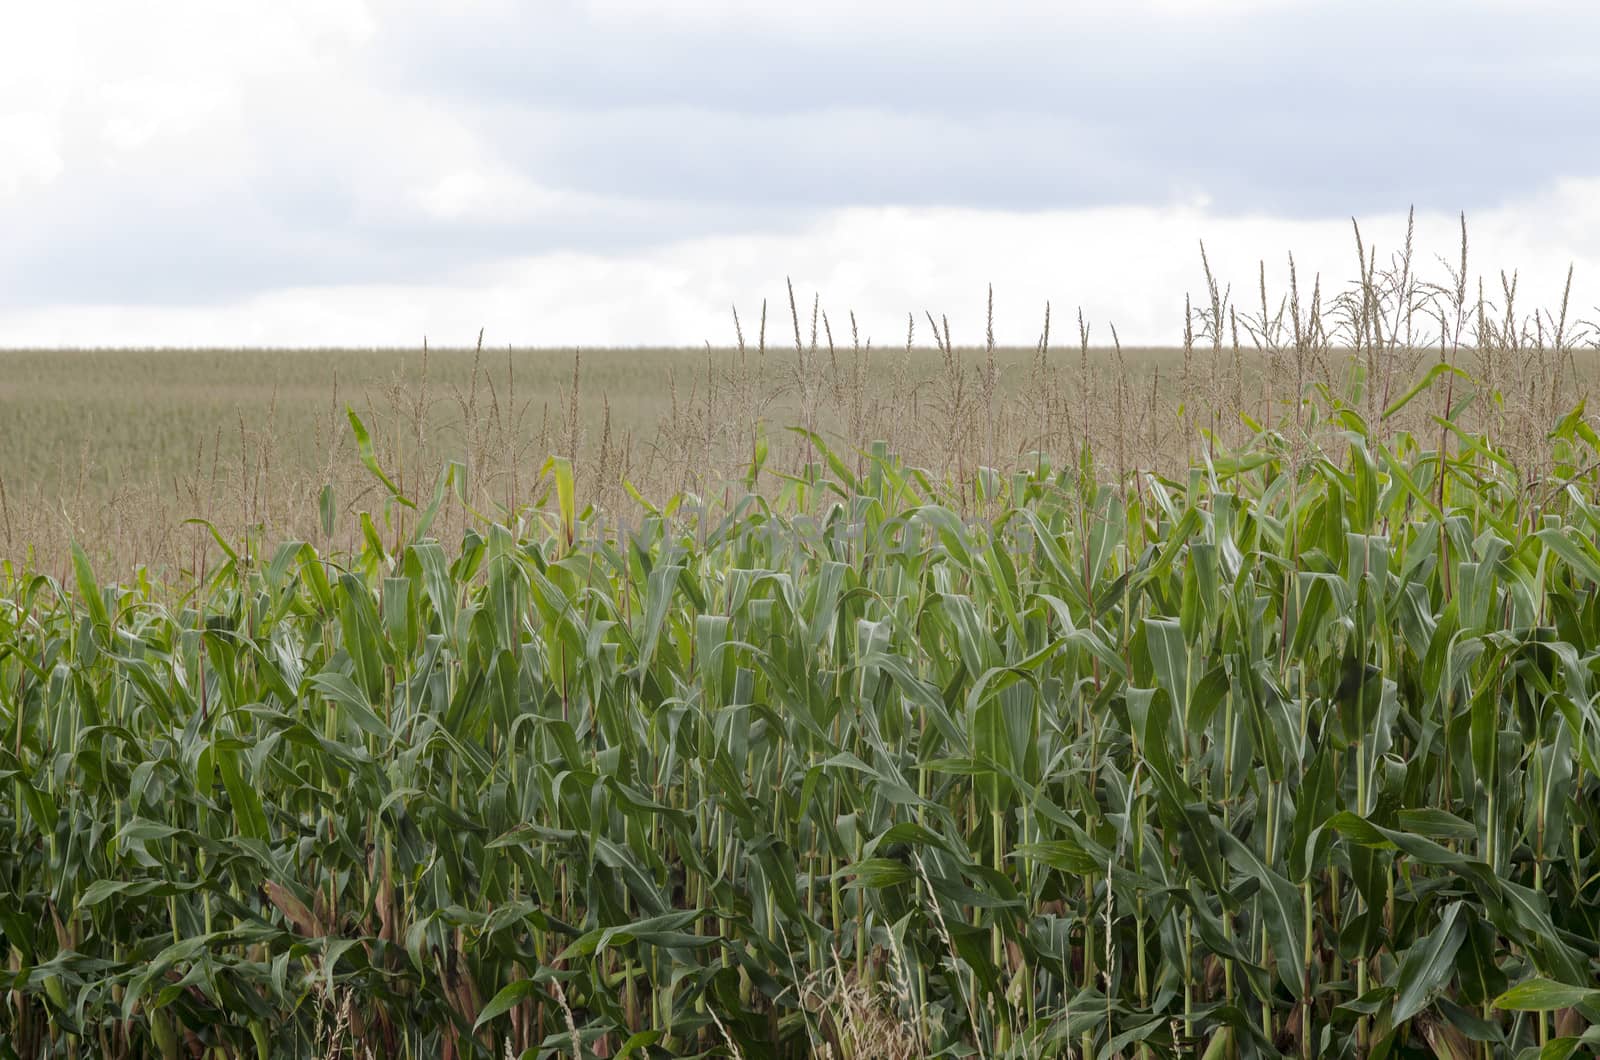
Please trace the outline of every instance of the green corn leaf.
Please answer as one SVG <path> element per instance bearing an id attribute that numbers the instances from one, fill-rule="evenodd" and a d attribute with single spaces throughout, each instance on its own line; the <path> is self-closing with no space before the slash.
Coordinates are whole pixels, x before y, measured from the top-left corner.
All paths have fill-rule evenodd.
<path id="1" fill-rule="evenodd" d="M 370 435 L 365 426 L 352 407 L 347 407 L 347 417 L 353 433 L 357 441 L 360 458 L 365 467 L 385 488 L 393 499 L 407 508 L 416 508 L 415 503 L 404 495 L 397 485 L 391 480 L 378 463 Z M 331 526 L 331 520 L 327 520 L 326 525 Z"/>
<path id="2" fill-rule="evenodd" d="M 1540 978 L 1533 978 L 1518 984 L 1493 999 L 1492 1007 L 1509 1010 L 1542 1012 L 1587 1005 L 1600 1004 L 1600 990 L 1584 988 Z"/>
<path id="3" fill-rule="evenodd" d="M 1468 924 L 1463 912 L 1463 902 L 1457 901 L 1448 906 L 1438 924 L 1428 935 L 1420 939 L 1408 950 L 1395 975 L 1395 994 L 1391 1018 L 1396 1025 L 1404 1023 L 1423 1009 L 1437 992 L 1450 982 L 1456 971 L 1456 955 L 1468 933 Z"/>

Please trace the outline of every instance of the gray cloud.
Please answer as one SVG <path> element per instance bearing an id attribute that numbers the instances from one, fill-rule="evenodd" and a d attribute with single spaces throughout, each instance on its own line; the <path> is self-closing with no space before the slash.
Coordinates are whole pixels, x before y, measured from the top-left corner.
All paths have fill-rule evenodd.
<path id="1" fill-rule="evenodd" d="M 1600 74 L 1590 60 L 1600 17 L 1574 6 L 1478 7 L 1362 3 L 1215 18 L 1058 19 L 1039 27 L 977 17 L 954 32 L 911 23 L 890 33 L 817 35 L 768 26 L 617 24 L 574 9 L 516 11 L 482 24 L 397 25 L 386 41 L 401 60 L 384 75 L 476 109 L 484 104 L 514 133 L 520 116 L 560 114 L 563 118 L 522 164 L 564 182 L 682 198 L 780 197 L 822 206 L 910 202 L 1023 209 L 1160 201 L 1201 188 L 1220 209 L 1325 216 L 1418 204 L 1468 210 L 1535 189 L 1557 174 L 1600 171 L 1600 139 L 1588 134 L 1586 115 L 1600 109 Z"/>
<path id="2" fill-rule="evenodd" d="M 1019 212 L 1208 201 L 1219 215 L 1321 218 L 1418 206 L 1439 212 L 1484 209 L 1546 189 L 1559 177 L 1599 174 L 1600 76 L 1589 62 L 1600 16 L 1576 5 L 1450 7 L 1367 3 L 1210 16 L 1012 17 L 1015 13 L 824 27 L 770 21 L 601 17 L 576 2 L 436 14 L 382 7 L 370 39 L 321 41 L 292 72 L 253 71 L 206 122 L 136 150 L 107 148 L 104 115 L 75 95 L 61 118 L 62 175 L 0 198 L 0 307 L 86 302 L 204 305 L 287 286 L 439 282 L 495 262 L 550 252 L 628 253 L 698 236 L 796 231 L 827 209 L 864 206 L 947 206 Z M 458 203 L 439 190 L 463 174 L 488 181 Z M 159 83 L 166 69 L 135 71 Z"/>

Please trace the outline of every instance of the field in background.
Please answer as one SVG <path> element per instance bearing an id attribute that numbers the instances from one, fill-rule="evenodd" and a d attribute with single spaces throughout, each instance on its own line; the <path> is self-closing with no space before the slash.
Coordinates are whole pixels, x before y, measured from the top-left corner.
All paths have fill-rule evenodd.
<path id="1" fill-rule="evenodd" d="M 1189 299 L 1170 348 L 1121 349 L 1113 328 L 1043 309 L 1034 348 L 996 348 L 992 315 L 983 334 L 962 336 L 934 314 L 910 315 L 902 336 L 856 336 L 853 315 L 831 316 L 817 295 L 729 318 L 735 346 L 699 349 L 514 350 L 489 346 L 441 350 L 0 351 L 0 561 L 59 573 L 74 540 L 97 558 L 182 583 L 217 556 L 202 518 L 235 543 L 251 532 L 351 549 L 360 532 L 348 516 L 327 532 L 324 504 L 346 517 L 370 503 L 375 482 L 356 455 L 346 407 L 369 425 L 377 457 L 407 493 L 426 494 L 452 460 L 457 463 L 437 528 L 456 534 L 482 515 L 516 519 L 547 500 L 551 482 L 538 471 L 552 452 L 571 458 L 580 504 L 625 517 L 639 513 L 635 498 L 764 492 L 819 458 L 809 430 L 860 468 L 876 442 L 946 483 L 970 483 L 975 468 L 1076 464 L 1088 448 L 1103 479 L 1126 483 L 1137 470 L 1182 477 L 1201 450 L 1247 445 L 1258 430 L 1281 433 L 1302 450 L 1319 444 L 1302 399 L 1324 392 L 1347 402 L 1381 439 L 1436 427 L 1437 416 L 1489 434 L 1534 477 L 1546 470 L 1548 424 L 1588 393 L 1600 363 L 1600 331 L 1567 289 L 1536 305 L 1509 271 L 1473 278 L 1464 228 L 1458 255 L 1425 265 L 1408 232 L 1398 250 L 1382 257 L 1356 233 L 1358 274 L 1347 283 L 1291 275 L 1286 290 L 1268 290 L 1263 273 L 1235 286 L 1213 275 L 1201 253 L 1203 287 Z M 1428 371 L 1448 383 L 1386 415 Z"/>
<path id="2" fill-rule="evenodd" d="M 622 502 L 621 477 L 649 496 L 742 481 L 753 453 L 756 419 L 764 420 L 771 468 L 790 469 L 804 458 L 805 442 L 778 425 L 807 423 L 845 450 L 877 439 L 933 468 L 964 463 L 987 444 L 1000 463 L 1080 430 L 1086 403 L 1071 396 L 1085 367 L 1081 350 L 995 349 L 993 387 L 986 394 L 982 374 L 990 356 L 983 348 L 959 350 L 949 359 L 932 344 L 894 349 L 797 349 L 789 346 L 703 349 L 131 350 L 0 350 L 1 556 L 21 563 L 29 545 L 45 569 L 58 568 L 72 538 L 105 559 L 174 572 L 188 567 L 207 533 L 183 522 L 203 517 L 235 536 L 246 526 L 262 524 L 284 534 L 314 537 L 320 489 L 336 483 L 341 507 L 353 510 L 369 499 L 372 480 L 359 463 L 344 408 L 356 408 L 401 486 L 426 492 L 444 461 L 460 461 L 475 472 L 470 489 L 480 507 L 504 511 L 533 499 L 539 466 L 551 451 L 573 455 L 589 501 Z M 1107 391 L 1112 370 L 1125 374 L 1129 420 L 1173 405 L 1181 372 L 1182 349 L 1094 350 L 1088 352 L 1089 370 Z M 1172 424 L 1141 441 L 1140 461 L 1154 460 Z M 994 422 L 994 438 L 977 439 L 976 417 Z M 1108 414 L 1091 432 L 1103 438 L 1114 426 Z"/>
<path id="3" fill-rule="evenodd" d="M 464 457 L 469 435 L 462 424 L 471 409 L 488 420 L 500 419 L 527 444 L 566 442 L 575 367 L 579 369 L 579 428 L 587 444 L 598 446 L 607 410 L 619 445 L 626 435 L 646 439 L 671 419 L 675 386 L 685 413 L 705 396 L 708 367 L 715 389 L 727 397 L 738 368 L 737 348 L 474 349 L 0 350 L 0 440 L 13 490 L 29 483 L 99 502 L 130 481 L 159 482 L 209 469 L 214 459 L 228 465 L 266 444 L 285 465 L 313 471 L 346 458 L 345 402 L 355 405 L 375 432 L 414 430 L 421 401 L 429 457 Z M 921 386 L 924 400 L 944 361 L 936 347 L 872 351 L 869 400 L 885 402 L 893 375 L 902 371 Z M 801 397 L 794 385 L 796 355 L 792 347 L 768 350 L 759 399 L 774 422 L 799 421 Z M 999 390 L 1010 402 L 1026 384 L 1033 350 L 998 348 Z M 1181 349 L 1127 350 L 1126 361 L 1141 378 L 1163 369 L 1175 380 Z M 825 378 L 819 402 L 820 421 L 828 432 L 842 427 L 836 384 L 854 386 L 854 380 Z M 1055 370 L 1076 369 L 1077 350 L 1055 351 L 1050 359 Z M 1089 356 L 1099 369 L 1112 359 L 1112 351 L 1096 347 Z M 960 351 L 968 363 L 983 357 L 982 349 Z"/>

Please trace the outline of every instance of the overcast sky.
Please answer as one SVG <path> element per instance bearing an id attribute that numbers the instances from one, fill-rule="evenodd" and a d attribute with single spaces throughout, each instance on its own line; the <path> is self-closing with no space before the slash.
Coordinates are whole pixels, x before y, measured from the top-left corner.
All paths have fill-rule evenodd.
<path id="1" fill-rule="evenodd" d="M 0 345 L 377 345 L 468 344 L 483 326 L 488 341 L 522 345 L 693 344 L 731 340 L 731 303 L 751 318 L 788 276 L 839 314 L 852 307 L 879 343 L 903 341 L 905 312 L 943 311 L 969 341 L 981 338 L 985 284 L 994 283 L 1001 340 L 1033 342 L 1044 302 L 1117 326 L 1126 342 L 1174 342 L 1181 334 L 1183 293 L 1200 287 L 1198 240 L 1226 276 L 1253 285 L 1258 258 L 1279 279 L 1288 254 L 1337 283 L 1355 272 L 1351 216 L 1384 254 L 1403 237 L 1406 207 L 1418 208 L 1424 249 L 1454 257 L 1457 213 L 1468 213 L 1474 271 L 1520 267 L 1529 295 L 1552 302 L 1571 262 L 1584 311 L 1600 298 L 1600 6 L 1589 3 L 1293 3 L 1268 0 L 1108 0 L 1092 3 L 672 0 L 463 0 L 434 4 L 345 0 L 8 3 L 0 17 Z"/>

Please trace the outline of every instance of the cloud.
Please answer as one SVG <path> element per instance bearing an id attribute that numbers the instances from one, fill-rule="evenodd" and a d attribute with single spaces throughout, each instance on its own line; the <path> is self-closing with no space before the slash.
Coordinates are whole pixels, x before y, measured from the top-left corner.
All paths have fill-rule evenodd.
<path id="1" fill-rule="evenodd" d="M 724 197 L 733 183 L 748 196 L 789 194 L 781 173 L 805 173 L 807 197 L 842 206 L 911 201 L 1002 208 L 1068 208 L 1096 203 L 1169 201 L 1199 187 L 1226 209 L 1310 216 L 1401 207 L 1478 208 L 1533 190 L 1553 174 L 1600 170 L 1600 146 L 1582 134 L 1582 113 L 1600 102 L 1600 84 L 1584 41 L 1600 27 L 1600 15 L 1576 6 L 1534 5 L 1511 14 L 1498 5 L 1253 4 L 906 5 L 744 5 L 706 0 L 684 8 L 623 2 L 490 9 L 471 21 L 401 21 L 386 30 L 384 53 L 399 60 L 377 68 L 398 89 L 426 69 L 427 91 L 473 106 L 483 134 L 502 128 L 530 166 L 545 166 L 562 180 L 649 181 L 673 198 Z M 871 151 L 863 155 L 851 116 L 869 119 Z M 814 179 L 819 158 L 835 160 L 836 179 Z M 987 167 L 988 182 L 970 179 L 976 165 Z"/>
<path id="2" fill-rule="evenodd" d="M 803 264 L 824 288 L 865 307 L 903 303 L 921 282 L 933 304 L 994 278 L 1034 301 L 1037 270 L 1070 281 L 1076 260 L 1143 261 L 1118 275 L 1145 299 L 1165 297 L 1176 274 L 1161 269 L 1175 245 L 1187 263 L 1200 230 L 1256 236 L 1255 256 L 1345 227 L 1338 217 L 1394 215 L 1414 201 L 1428 216 L 1504 216 L 1507 245 L 1522 224 L 1521 261 L 1587 260 L 1569 221 L 1538 204 L 1587 209 L 1571 190 L 1600 173 L 1600 142 L 1585 134 L 1600 93 L 1590 49 L 1600 12 L 1578 4 L 1291 4 L 1283 0 L 1148 0 L 1062 4 L 826 0 L 804 5 L 626 0 L 465 0 L 458 4 L 176 0 L 153 9 L 89 0 L 22 9 L 0 49 L 0 343 L 67 340 L 134 341 L 227 340 L 226 327 L 280 341 L 409 341 L 436 320 L 473 332 L 476 321 L 524 335 L 510 307 L 540 305 L 541 290 L 565 290 L 575 302 L 541 314 L 551 341 L 566 341 L 575 308 L 615 341 L 696 340 L 710 305 L 750 294 Z M 602 298 L 630 303 L 644 291 L 687 300 L 695 309 L 625 308 L 594 323 Z M 361 325 L 357 310 L 390 311 L 393 315 Z"/>
<path id="3" fill-rule="evenodd" d="M 1231 216 L 1194 205 L 1026 212 L 930 207 L 873 207 L 828 211 L 794 232 L 705 236 L 617 254 L 558 252 L 463 269 L 447 284 L 331 284 L 283 289 L 210 306 L 43 306 L 0 314 L 0 328 L 13 344 L 380 345 L 469 344 L 483 327 L 490 343 L 553 346 L 728 343 L 733 337 L 731 306 L 739 305 L 750 337 L 764 297 L 770 301 L 769 339 L 781 343 L 788 327 L 785 274 L 805 299 L 816 290 L 841 335 L 850 310 L 879 348 L 903 345 L 908 312 L 926 342 L 925 312 L 948 315 L 958 342 L 982 339 L 987 284 L 994 284 L 999 340 L 1029 345 L 1037 339 L 1046 300 L 1054 306 L 1058 343 L 1081 306 L 1097 341 L 1108 341 L 1112 323 L 1127 344 L 1173 344 L 1181 339 L 1184 292 L 1202 289 L 1198 242 L 1204 238 L 1210 262 L 1247 311 L 1258 305 L 1257 275 L 1263 259 L 1273 302 L 1286 290 L 1288 253 L 1294 252 L 1301 284 L 1340 288 L 1356 275 L 1356 254 L 1349 221 L 1287 220 L 1266 215 Z M 1574 316 L 1592 315 L 1600 266 L 1600 180 L 1565 182 L 1550 192 L 1470 217 L 1470 271 L 1487 275 L 1494 295 L 1499 269 L 1520 267 L 1523 305 L 1557 305 L 1569 262 L 1577 269 Z M 1459 253 L 1459 218 L 1432 212 L 1419 214 L 1416 261 L 1428 276 L 1444 278 L 1435 253 L 1453 262 Z M 1406 216 L 1386 213 L 1362 218 L 1363 238 L 1382 263 L 1401 248 Z"/>

